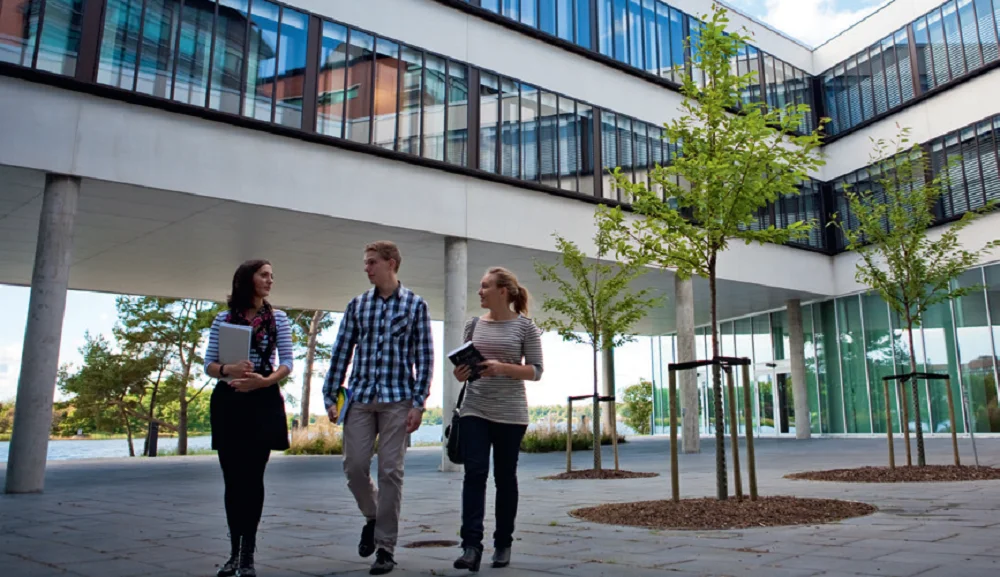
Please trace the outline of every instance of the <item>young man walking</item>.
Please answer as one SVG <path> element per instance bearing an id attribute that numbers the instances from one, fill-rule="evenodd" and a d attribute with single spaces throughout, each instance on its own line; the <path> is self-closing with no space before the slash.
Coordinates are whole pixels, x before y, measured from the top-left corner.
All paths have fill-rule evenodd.
<path id="1" fill-rule="evenodd" d="M 343 383 L 348 365 L 354 360 L 349 385 L 351 400 L 343 425 L 344 466 L 349 488 L 366 520 L 357 551 L 363 558 L 377 554 L 369 574 L 378 575 L 388 573 L 395 567 L 394 550 L 397 539 L 402 492 L 406 436 L 419 428 L 431 380 L 434 356 L 430 319 L 425 301 L 402 285 L 397 277 L 402 257 L 396 245 L 386 240 L 367 245 L 364 255 L 365 271 L 373 288 L 353 299 L 345 311 L 333 349 L 331 364 L 323 390 L 325 403 L 331 422 L 337 423 L 336 392 Z M 378 489 L 372 482 L 370 470 L 376 436 L 378 440 Z"/>

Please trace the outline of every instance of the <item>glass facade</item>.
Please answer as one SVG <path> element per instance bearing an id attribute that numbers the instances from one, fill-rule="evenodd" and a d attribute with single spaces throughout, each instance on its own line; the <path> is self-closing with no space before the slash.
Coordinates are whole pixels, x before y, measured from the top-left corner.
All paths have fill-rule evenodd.
<path id="1" fill-rule="evenodd" d="M 822 74 L 822 97 L 827 116 L 831 118 L 826 131 L 832 135 L 843 133 L 898 107 L 929 91 L 948 84 L 997 62 L 1000 57 L 998 50 L 997 18 L 1000 14 L 1000 0 L 949 0 L 897 31 Z"/>
<path id="2" fill-rule="evenodd" d="M 809 429 L 815 434 L 844 434 L 885 435 L 887 403 L 892 431 L 901 435 L 902 402 L 906 402 L 910 431 L 916 431 L 916 420 L 911 387 L 901 397 L 897 384 L 891 382 L 887 399 L 882 378 L 910 371 L 910 338 L 885 301 L 875 294 L 862 294 L 802 305 Z M 1000 351 L 1000 263 L 968 270 L 954 283 L 974 289 L 966 296 L 934 307 L 926 314 L 923 326 L 913 330 L 913 347 L 916 371 L 949 375 L 955 407 L 956 432 L 1000 433 L 1000 391 L 997 380 Z M 790 349 L 787 311 L 781 310 L 720 323 L 720 349 L 723 354 L 748 358 L 752 360 L 751 381 L 755 435 L 767 436 L 793 435 L 797 426 L 808 426 L 794 418 L 794 396 L 788 356 Z M 669 433 L 667 391 L 668 365 L 675 361 L 675 334 L 654 338 L 653 371 L 656 402 L 654 409 L 655 434 Z M 945 380 L 919 381 L 918 386 L 920 417 L 924 433 L 945 434 L 951 433 Z M 698 370 L 700 433 L 713 434 L 710 374 L 704 368 Z M 709 327 L 696 328 L 697 359 L 709 359 L 711 348 Z M 736 374 L 738 419 L 743 423 L 742 378 Z"/>
<path id="3" fill-rule="evenodd" d="M 83 5 L 83 0 L 1 0 L 0 5 L 0 62 L 6 62 L 61 75 L 71 76 L 75 74 L 80 45 Z"/>

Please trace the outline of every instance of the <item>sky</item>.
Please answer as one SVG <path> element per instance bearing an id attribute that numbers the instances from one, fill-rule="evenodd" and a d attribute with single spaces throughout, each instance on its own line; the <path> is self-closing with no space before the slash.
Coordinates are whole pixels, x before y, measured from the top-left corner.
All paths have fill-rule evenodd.
<path id="1" fill-rule="evenodd" d="M 564 404 L 568 396 L 592 393 L 593 384 L 591 355 L 588 347 L 563 342 L 558 335 L 547 333 L 543 335 L 544 371 L 541 381 L 526 384 L 530 406 Z M 69 364 L 78 369 L 83 358 L 79 352 L 88 331 L 93 335 L 101 334 L 113 341 L 112 330 L 116 322 L 115 295 L 81 291 L 70 291 L 67 301 L 60 354 L 60 364 Z M 29 288 L 0 285 L 0 302 L 4 302 L 9 321 L 0 325 L 0 402 L 15 399 L 29 298 Z M 650 339 L 642 339 L 618 349 L 615 356 L 616 384 L 620 390 L 644 378 L 651 379 Z M 427 407 L 441 407 L 442 375 L 445 368 L 443 360 L 443 324 L 434 321 L 432 329 L 436 353 L 435 372 Z M 322 412 L 322 380 L 328 364 L 316 364 L 310 401 L 310 413 Z M 303 361 L 296 361 L 291 383 L 285 387 L 286 396 L 300 398 Z M 338 324 L 321 335 L 320 339 L 327 347 L 332 346 Z M 198 372 L 196 383 L 206 383 L 204 375 Z M 280 300 L 280 287 L 276 283 L 274 297 Z M 296 404 L 287 403 L 288 411 L 296 410 Z M 56 400 L 64 398 L 57 390 Z M 470 316 L 480 311 L 469 310 Z"/>
<path id="2" fill-rule="evenodd" d="M 817 46 L 843 31 L 888 2 L 888 0 L 725 0 L 728 4 L 749 15 L 810 46 Z"/>

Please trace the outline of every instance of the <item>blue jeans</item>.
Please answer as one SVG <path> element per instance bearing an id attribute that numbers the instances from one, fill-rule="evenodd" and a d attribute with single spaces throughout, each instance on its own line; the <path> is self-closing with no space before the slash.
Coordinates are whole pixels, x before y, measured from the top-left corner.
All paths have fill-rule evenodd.
<path id="1" fill-rule="evenodd" d="M 494 536 L 494 547 L 510 547 L 513 542 L 513 533 L 518 501 L 518 487 L 516 473 L 520 444 L 527 429 L 526 425 L 503 424 L 472 416 L 461 417 L 461 440 L 465 471 L 462 496 L 463 501 L 461 534 L 463 547 L 471 547 L 481 551 L 483 546 L 486 486 L 491 448 L 493 453 L 494 477 L 496 488 L 496 529 Z"/>

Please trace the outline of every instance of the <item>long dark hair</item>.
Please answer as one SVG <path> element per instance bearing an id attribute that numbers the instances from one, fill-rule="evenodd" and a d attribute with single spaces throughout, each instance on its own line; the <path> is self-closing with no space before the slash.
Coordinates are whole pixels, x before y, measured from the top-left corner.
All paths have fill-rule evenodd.
<path id="1" fill-rule="evenodd" d="M 241 313 L 253 309 L 256 295 L 254 280 L 254 274 L 264 266 L 272 264 L 268 261 L 261 259 L 247 260 L 239 266 L 233 276 L 231 293 L 227 298 L 227 305 L 231 311 Z"/>

